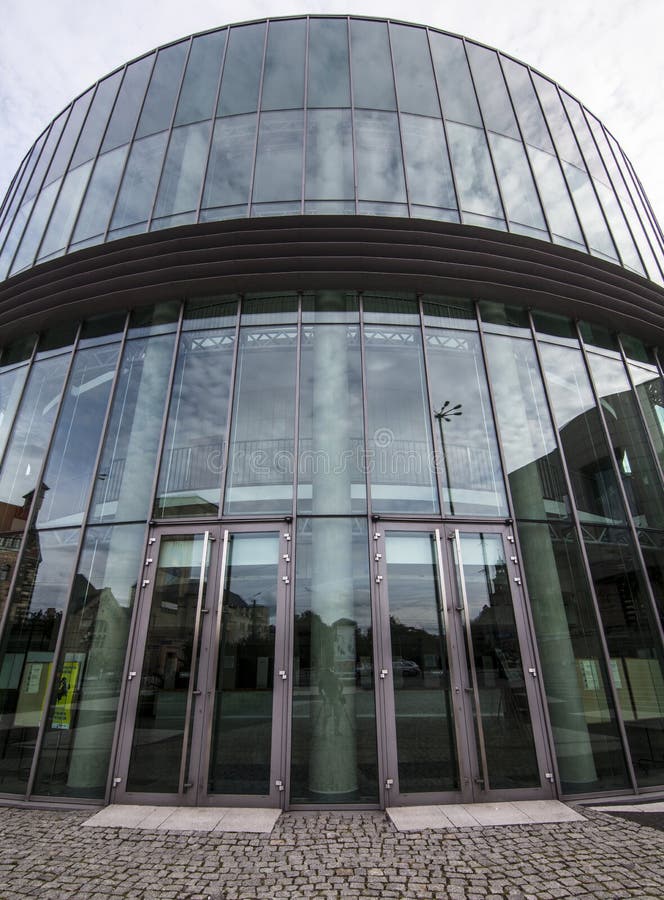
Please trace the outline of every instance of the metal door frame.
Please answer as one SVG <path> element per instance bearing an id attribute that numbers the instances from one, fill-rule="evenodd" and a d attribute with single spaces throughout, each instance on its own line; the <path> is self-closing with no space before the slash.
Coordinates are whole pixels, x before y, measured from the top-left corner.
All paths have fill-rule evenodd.
<path id="1" fill-rule="evenodd" d="M 374 523 L 374 574 L 372 578 L 375 598 L 377 707 L 384 717 L 379 728 L 379 737 L 384 743 L 382 758 L 385 774 L 382 780 L 383 805 L 490 802 L 521 799 L 549 799 L 554 797 L 553 776 L 548 768 L 549 752 L 547 739 L 543 727 L 542 695 L 539 690 L 532 638 L 525 609 L 525 598 L 512 526 L 503 524 L 422 522 L 389 520 Z M 388 532 L 409 532 L 434 537 L 438 570 L 438 586 L 441 605 L 440 613 L 445 628 L 458 767 L 459 791 L 402 793 L 399 787 L 394 688 L 389 621 L 389 583 L 385 550 L 385 537 Z M 458 580 L 455 547 L 461 534 L 484 534 L 497 534 L 501 537 L 507 567 L 516 632 L 522 659 L 525 686 L 540 782 L 539 787 L 503 789 L 492 789 L 483 787 L 486 768 L 483 764 L 484 748 L 482 740 L 476 740 L 476 726 L 473 705 L 477 700 L 477 686 L 468 632 L 461 617 L 468 607 L 463 579 Z"/>
<path id="2" fill-rule="evenodd" d="M 288 681 L 280 673 L 288 673 L 286 655 L 290 601 L 290 555 L 283 547 L 290 547 L 290 525 L 277 521 L 261 521 L 252 523 L 169 524 L 151 526 L 149 533 L 144 565 L 146 574 L 139 589 L 138 609 L 129 644 L 131 648 L 121 716 L 120 731 L 113 771 L 110 802 L 186 806 L 264 806 L 283 807 L 285 795 L 283 785 L 287 763 L 285 755 L 288 709 Z M 248 533 L 274 534 L 280 543 L 277 561 L 276 609 L 272 711 L 272 737 L 270 759 L 270 793 L 265 795 L 229 794 L 207 794 L 207 785 L 218 656 L 230 535 Z M 208 554 L 207 589 L 199 594 L 193 640 L 198 649 L 192 651 L 196 676 L 190 680 L 183 745 L 185 749 L 181 762 L 180 792 L 174 793 L 130 792 L 126 788 L 147 638 L 155 584 L 153 578 L 146 577 L 157 568 L 162 539 L 174 535 L 207 535 L 203 552 Z M 188 757 L 185 750 L 190 732 L 191 738 Z"/>

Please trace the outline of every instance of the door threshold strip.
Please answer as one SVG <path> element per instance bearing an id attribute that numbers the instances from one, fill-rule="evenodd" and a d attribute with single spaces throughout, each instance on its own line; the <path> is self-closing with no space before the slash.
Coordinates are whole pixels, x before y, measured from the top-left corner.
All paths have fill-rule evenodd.
<path id="1" fill-rule="evenodd" d="M 487 803 L 435 805 L 427 806 L 393 807 L 387 808 L 387 814 L 397 830 L 403 832 L 430 829 L 449 829 L 491 827 L 496 826 L 545 824 L 584 821 L 584 816 L 557 800 L 534 800 Z"/>
<path id="2" fill-rule="evenodd" d="M 165 831 L 230 832 L 271 833 L 281 813 L 279 809 L 263 808 L 181 807 L 113 804 L 106 807 L 81 824 L 85 826 L 142 829 Z"/>

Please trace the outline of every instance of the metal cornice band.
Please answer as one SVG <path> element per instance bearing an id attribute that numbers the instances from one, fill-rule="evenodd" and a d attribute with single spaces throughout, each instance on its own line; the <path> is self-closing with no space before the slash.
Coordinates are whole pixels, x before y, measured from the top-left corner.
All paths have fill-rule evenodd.
<path id="1" fill-rule="evenodd" d="M 609 325 L 654 343 L 664 341 L 664 289 L 617 266 L 582 253 L 524 237 L 456 224 L 380 217 L 314 216 L 309 215 L 200 224 L 137 236 L 90 248 L 32 268 L 0 285 L 0 330 L 6 336 L 42 328 L 54 322 L 197 293 L 310 289 L 351 289 L 415 291 L 476 297 L 538 308 Z"/>

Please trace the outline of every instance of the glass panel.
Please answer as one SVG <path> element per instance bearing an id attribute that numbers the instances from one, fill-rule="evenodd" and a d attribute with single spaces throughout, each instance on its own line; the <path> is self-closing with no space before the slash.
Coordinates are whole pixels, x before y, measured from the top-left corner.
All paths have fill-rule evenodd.
<path id="1" fill-rule="evenodd" d="M 618 695 L 637 781 L 640 786 L 660 784 L 664 776 L 664 686 L 662 648 L 640 568 L 636 560 L 626 530 L 594 527 L 585 529 L 586 547 L 610 657 L 612 679 Z"/>
<path id="2" fill-rule="evenodd" d="M 556 88 L 554 84 L 536 73 L 532 73 L 532 77 L 546 115 L 556 147 L 561 158 L 581 170 L 585 170 L 585 165 L 575 138 Z"/>
<path id="3" fill-rule="evenodd" d="M 203 35 L 193 39 L 190 53 L 178 103 L 174 125 L 184 125 L 208 119 L 213 116 L 219 80 L 221 61 L 226 38 L 226 29 Z"/>
<path id="4" fill-rule="evenodd" d="M 613 238 L 621 257 L 622 263 L 626 266 L 645 276 L 645 270 L 642 264 L 633 239 L 627 226 L 625 218 L 613 190 L 595 179 L 593 183 L 598 194 L 601 205 L 607 217 Z"/>
<path id="5" fill-rule="evenodd" d="M 298 294 L 294 291 L 275 294 L 269 293 L 246 294 L 243 298 L 241 310 L 241 325 L 259 325 L 283 323 L 296 323 L 298 316 Z"/>
<path id="6" fill-rule="evenodd" d="M 563 168 L 592 254 L 618 261 L 614 245 L 588 175 L 579 169 L 563 160 Z"/>
<path id="7" fill-rule="evenodd" d="M 358 196 L 360 200 L 374 200 L 392 202 L 406 202 L 404 174 L 397 115 L 392 113 L 358 110 L 355 114 L 356 143 L 358 178 Z"/>
<path id="8" fill-rule="evenodd" d="M 230 28 L 228 42 L 223 71 L 217 115 L 224 116 L 257 111 L 259 83 L 262 66 L 266 23 L 257 23 L 252 25 Z"/>
<path id="9" fill-rule="evenodd" d="M 137 223 L 145 222 L 150 214 L 158 182 L 168 134 L 163 132 L 133 143 L 111 223 L 111 230 L 119 229 Z"/>
<path id="10" fill-rule="evenodd" d="M 366 510 L 361 366 L 359 325 L 321 325 L 304 329 L 302 336 L 302 349 L 300 373 L 298 512 L 322 515 L 347 514 Z"/>
<path id="11" fill-rule="evenodd" d="M 34 199 L 23 205 L 19 210 L 15 218 L 0 255 L 0 279 L 4 279 L 7 275 L 10 266 L 23 232 L 25 224 L 29 217 L 34 204 Z"/>
<path id="12" fill-rule="evenodd" d="M 543 364 L 578 511 L 582 521 L 612 523 L 624 521 L 625 516 L 613 467 L 583 360 L 580 351 L 542 342 L 540 348 Z"/>
<path id="13" fill-rule="evenodd" d="M 588 356 L 591 371 L 602 408 L 631 513 L 639 527 L 664 528 L 664 509 L 660 484 L 634 396 L 632 392 L 622 360 L 608 358 L 591 352 Z"/>
<path id="14" fill-rule="evenodd" d="M 125 71 L 123 80 L 101 148 L 102 152 L 113 149 L 130 141 L 132 138 L 155 57 L 153 53 L 128 66 Z"/>
<path id="15" fill-rule="evenodd" d="M 174 335 L 165 335 L 152 338 L 129 341 L 125 348 L 121 364 L 106 437 L 98 469 L 90 514 L 90 522 L 109 522 L 143 520 L 147 517 L 172 357 Z"/>
<path id="16" fill-rule="evenodd" d="M 68 355 L 62 355 L 36 362 L 32 367 L 8 444 L 0 477 L 0 539 L 3 549 L 3 577 L 0 581 L 0 616 L 3 610 L 23 533 L 25 529 L 37 482 L 55 418 L 69 359 Z"/>
<path id="17" fill-rule="evenodd" d="M 406 327 L 365 325 L 368 428 L 367 460 L 371 479 L 372 509 L 382 512 L 438 512 L 424 364 L 419 330 Z"/>
<path id="18" fill-rule="evenodd" d="M 522 522 L 518 526 L 523 566 L 528 588 L 562 788 L 564 793 L 578 793 L 629 787 L 628 777 L 609 684 L 609 677 L 599 637 L 598 626 L 576 535 L 570 524 Z"/>
<path id="19" fill-rule="evenodd" d="M 303 140 L 303 111 L 297 110 L 282 112 L 269 112 L 261 114 L 254 182 L 253 202 L 261 202 L 295 200 L 300 199 L 302 192 Z"/>
<path id="20" fill-rule="evenodd" d="M 158 51 L 157 57 L 136 132 L 136 139 L 170 128 L 175 103 L 180 85 L 183 68 L 190 42 L 187 40 Z"/>
<path id="21" fill-rule="evenodd" d="M 72 238 L 73 245 L 96 236 L 101 237 L 106 229 L 121 176 L 128 148 L 124 146 L 112 151 L 98 158 L 95 166 Z"/>
<path id="22" fill-rule="evenodd" d="M 353 19 L 350 24 L 351 30 L 351 53 L 353 76 L 353 97 L 355 106 L 373 109 L 396 110 L 396 103 L 387 27 L 387 23 Z"/>
<path id="23" fill-rule="evenodd" d="M 345 19 L 312 19 L 309 26 L 308 77 L 307 103 L 308 107 L 349 107 L 350 101 L 349 55 L 347 23 Z"/>
<path id="24" fill-rule="evenodd" d="M 307 120 L 307 139 L 305 195 L 306 199 L 337 199 L 354 197 L 354 182 L 351 125 L 351 115 L 349 110 L 317 109 L 308 111 Z"/>
<path id="25" fill-rule="evenodd" d="M 122 70 L 97 83 L 96 92 L 78 140 L 71 162 L 72 169 L 95 156 L 99 148 L 111 111 L 122 75 Z"/>
<path id="26" fill-rule="evenodd" d="M 439 587 L 441 575 L 439 569 L 434 535 L 392 532 L 385 537 L 390 631 L 400 793 L 452 791 L 459 789 L 458 760 L 454 729 L 454 714 L 452 701 L 444 606 Z"/>
<path id="27" fill-rule="evenodd" d="M 477 515 L 506 516 L 507 508 L 500 462 L 479 337 L 471 332 L 427 329 L 426 338 L 432 406 L 439 431 L 442 453 L 442 459 L 438 466 L 443 483 L 446 511 L 453 515 Z"/>
<path id="28" fill-rule="evenodd" d="M 229 454 L 229 472 L 225 504 L 225 513 L 288 513 L 292 511 L 294 463 L 294 434 L 297 327 L 273 325 L 260 328 L 246 328 L 242 330 L 237 367 L 232 436 Z"/>
<path id="29" fill-rule="evenodd" d="M 202 205 L 206 208 L 248 203 L 248 198 L 256 135 L 257 116 L 253 114 L 216 120 Z"/>
<path id="30" fill-rule="evenodd" d="M 153 215 L 159 217 L 197 209 L 208 150 L 211 126 L 209 121 L 197 124 L 174 129 L 169 145 L 155 208 Z"/>
<path id="31" fill-rule="evenodd" d="M 105 416 L 120 344 L 111 344 L 78 351 L 69 379 L 43 479 L 44 494 L 36 520 L 38 527 L 74 525 L 81 524 L 93 475 L 98 445 Z"/>
<path id="32" fill-rule="evenodd" d="M 36 164 L 28 185 L 26 189 L 24 201 L 36 196 L 42 186 L 43 179 L 66 121 L 68 109 L 65 109 L 53 122 L 51 126 L 42 152 Z"/>
<path id="33" fill-rule="evenodd" d="M 57 690 L 51 701 L 34 790 L 39 795 L 104 798 L 130 622 L 143 549 L 144 525 L 132 525 L 116 528 L 91 528 L 86 534 L 65 625 L 64 638 L 55 679 Z"/>
<path id="34" fill-rule="evenodd" d="M 541 238 L 548 238 L 548 232 L 525 151 L 521 142 L 500 135 L 490 134 L 489 139 L 511 230 Z"/>
<path id="35" fill-rule="evenodd" d="M 290 109 L 304 107 L 304 75 L 306 22 L 303 18 L 283 21 L 271 21 L 269 25 L 261 104 L 262 110 Z"/>
<path id="36" fill-rule="evenodd" d="M 188 692 L 191 684 L 196 685 L 197 649 L 193 648 L 198 597 L 201 583 L 205 592 L 208 577 L 209 557 L 203 562 L 204 535 L 166 535 L 161 540 L 145 646 L 127 782 L 127 790 L 157 793 L 178 793 L 182 757 Z"/>
<path id="37" fill-rule="evenodd" d="M 432 31 L 429 35 L 433 60 L 445 118 L 472 125 L 482 127 L 482 122 L 463 44 L 460 39 L 447 35 Z"/>
<path id="38" fill-rule="evenodd" d="M 551 230 L 554 243 L 585 249 L 585 244 L 558 160 L 546 152 L 529 147 L 530 156 L 537 183 Z"/>
<path id="39" fill-rule="evenodd" d="M 191 331 L 181 336 L 154 509 L 155 517 L 210 515 L 218 512 L 235 339 L 232 329 L 211 331 Z"/>
<path id="40" fill-rule="evenodd" d="M 208 790 L 214 794 L 234 794 L 265 795 L 270 793 L 270 777 L 277 599 L 279 544 L 279 533 L 230 534 L 224 588 L 220 640 L 215 689 Z"/>
<path id="41" fill-rule="evenodd" d="M 462 558 L 459 573 L 466 590 L 469 638 L 468 655 L 477 680 L 479 709 L 474 709 L 475 718 L 481 723 L 489 783 L 484 785 L 485 789 L 501 789 L 535 787 L 540 783 L 524 672 L 502 539 L 496 534 L 462 534 L 460 536 Z"/>
<path id="42" fill-rule="evenodd" d="M 85 94 L 81 96 L 74 102 L 64 130 L 56 151 L 53 156 L 45 181 L 47 183 L 61 177 L 68 168 L 73 148 L 78 138 L 81 127 L 92 98 L 92 90 L 88 90 Z"/>
<path id="43" fill-rule="evenodd" d="M 401 125 L 409 193 L 411 203 L 450 209 L 456 209 L 456 200 L 442 124 L 439 120 L 401 114 Z"/>
<path id="44" fill-rule="evenodd" d="M 434 326 L 444 326 L 474 331 L 478 331 L 474 301 L 463 298 L 428 295 L 422 295 L 423 319 L 426 324 Z"/>
<path id="45" fill-rule="evenodd" d="M 516 139 L 520 138 L 512 107 L 496 52 L 485 47 L 479 46 L 471 42 L 466 42 L 466 48 L 482 109 L 485 125 L 487 129 Z"/>
<path id="46" fill-rule="evenodd" d="M 314 519 L 302 519 L 298 527 L 298 544 L 294 631 L 291 774 L 291 801 L 295 803 L 375 803 L 378 799 L 378 771 L 373 663 L 373 644 L 366 522 L 359 519 Z"/>
<path id="47" fill-rule="evenodd" d="M 0 463 L 1 463 L 17 407 L 21 397 L 28 371 L 28 365 L 16 368 L 0 367 Z"/>
<path id="48" fill-rule="evenodd" d="M 29 266 L 34 260 L 41 239 L 59 190 L 61 182 L 55 181 L 41 191 L 34 205 L 30 219 L 23 235 L 9 274 L 11 275 Z"/>
<path id="49" fill-rule="evenodd" d="M 414 294 L 396 293 L 394 294 L 367 292 L 363 295 L 363 318 L 366 323 L 419 324 L 419 304 Z"/>
<path id="50" fill-rule="evenodd" d="M 68 243 L 69 237 L 76 218 L 89 177 L 92 166 L 92 160 L 74 170 L 69 172 L 65 179 L 39 251 L 39 259 L 45 258 L 64 251 Z"/>
<path id="51" fill-rule="evenodd" d="M 390 29 L 391 44 L 393 53 L 400 111 L 428 116 L 441 117 L 427 38 L 427 32 L 420 28 L 391 24 Z"/>
<path id="52" fill-rule="evenodd" d="M 359 307 L 357 295 L 353 292 L 321 291 L 313 294 L 305 294 L 302 298 L 302 319 L 303 323 L 344 322 L 357 322 L 359 318 Z"/>
<path id="53" fill-rule="evenodd" d="M 661 466 L 664 468 L 664 385 L 656 370 L 652 368 L 635 364 L 630 362 L 629 368 L 640 402 L 641 409 L 652 441 Z"/>
<path id="54" fill-rule="evenodd" d="M 544 117 L 527 68 L 523 65 L 501 55 L 502 64 L 525 142 L 550 153 L 554 153 L 554 149 Z"/>
<path id="55" fill-rule="evenodd" d="M 502 223 L 504 218 L 485 135 L 482 130 L 451 122 L 447 126 L 450 149 L 462 210 L 469 213 L 497 219 Z"/>
<path id="56" fill-rule="evenodd" d="M 0 650 L 0 773 L 0 792 L 25 794 L 40 723 L 47 698 L 47 688 L 53 665 L 55 646 L 68 593 L 72 570 L 75 565 L 79 533 L 77 529 L 39 533 L 31 531 L 24 552 Z M 56 692 L 60 694 L 65 685 L 57 685 Z"/>
<path id="57" fill-rule="evenodd" d="M 569 514 L 569 501 L 559 454 L 544 392 L 534 348 L 530 341 L 487 334 L 486 338 L 487 358 L 503 452 L 516 514 L 520 519 L 547 519 L 566 518 Z"/>

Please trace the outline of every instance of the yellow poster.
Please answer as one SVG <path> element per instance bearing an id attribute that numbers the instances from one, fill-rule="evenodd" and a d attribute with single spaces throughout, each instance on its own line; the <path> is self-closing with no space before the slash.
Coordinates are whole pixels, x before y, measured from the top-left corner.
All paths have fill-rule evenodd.
<path id="1" fill-rule="evenodd" d="M 68 730 L 71 726 L 71 708 L 73 697 L 77 684 L 80 665 L 79 661 L 64 661 L 59 680 L 55 687 L 55 704 L 52 721 L 52 729 Z"/>

